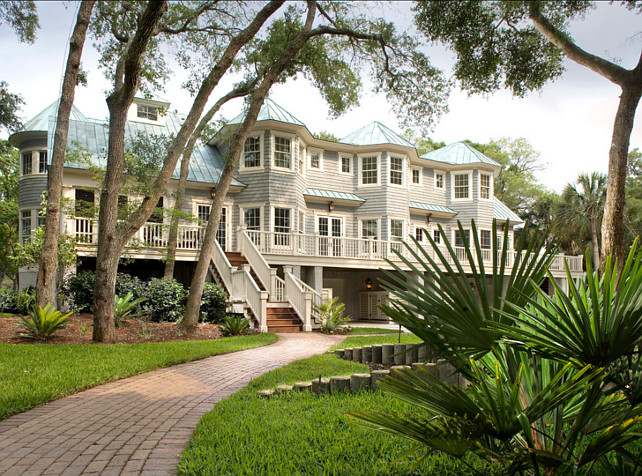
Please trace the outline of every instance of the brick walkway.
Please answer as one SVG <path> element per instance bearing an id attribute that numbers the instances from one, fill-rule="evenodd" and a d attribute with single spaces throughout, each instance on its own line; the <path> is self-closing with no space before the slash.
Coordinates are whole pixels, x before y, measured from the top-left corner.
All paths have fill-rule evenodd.
<path id="1" fill-rule="evenodd" d="M 22 475 L 57 474 L 71 475 L 99 473 L 103 475 L 138 474 L 175 474 L 180 454 L 190 438 L 200 418 L 218 402 L 245 386 L 251 379 L 295 360 L 323 352 L 343 338 L 313 333 L 281 334 L 278 342 L 272 345 L 213 357 L 147 373 L 99 386 L 0 421 L 0 474 Z"/>

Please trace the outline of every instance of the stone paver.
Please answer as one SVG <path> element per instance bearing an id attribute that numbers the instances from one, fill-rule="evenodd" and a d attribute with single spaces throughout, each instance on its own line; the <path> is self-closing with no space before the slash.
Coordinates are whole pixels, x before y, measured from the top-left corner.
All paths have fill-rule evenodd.
<path id="1" fill-rule="evenodd" d="M 96 387 L 0 421 L 0 474 L 16 475 L 31 474 L 75 475 L 80 474 L 175 474 L 180 455 L 202 415 L 212 409 L 215 404 L 243 387 L 253 378 L 295 360 L 323 352 L 343 338 L 312 333 L 279 334 L 279 341 L 273 345 L 208 358 L 135 376 Z"/>

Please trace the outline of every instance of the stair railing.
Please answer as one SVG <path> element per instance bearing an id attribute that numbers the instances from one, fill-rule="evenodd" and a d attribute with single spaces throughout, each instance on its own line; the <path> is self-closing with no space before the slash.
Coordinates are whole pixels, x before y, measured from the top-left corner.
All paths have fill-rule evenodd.
<path id="1" fill-rule="evenodd" d="M 242 226 L 238 234 L 239 250 L 248 262 L 260 280 L 266 288 L 270 297 L 270 301 L 277 302 L 282 302 L 284 299 L 283 293 L 284 281 L 277 277 L 277 270 L 270 267 L 250 237 L 245 229 Z"/>
<path id="2" fill-rule="evenodd" d="M 234 300 L 235 291 L 233 283 L 232 274 L 237 268 L 232 267 L 224 252 L 217 241 L 215 241 L 215 245 L 213 250 L 211 259 L 223 283 L 230 295 L 230 300 Z"/>
<path id="3" fill-rule="evenodd" d="M 312 294 L 305 291 L 293 274 L 285 272 L 285 293 L 288 301 L 303 321 L 303 326 L 302 330 L 308 332 L 312 330 Z"/>
<path id="4" fill-rule="evenodd" d="M 267 310 L 268 292 L 260 290 L 250 273 L 251 269 L 249 265 L 243 265 L 242 270 L 236 270 L 232 272 L 235 292 L 237 293 L 236 298 L 244 301 L 246 306 L 250 309 L 258 321 L 258 327 L 260 332 L 268 332 L 267 321 Z"/>

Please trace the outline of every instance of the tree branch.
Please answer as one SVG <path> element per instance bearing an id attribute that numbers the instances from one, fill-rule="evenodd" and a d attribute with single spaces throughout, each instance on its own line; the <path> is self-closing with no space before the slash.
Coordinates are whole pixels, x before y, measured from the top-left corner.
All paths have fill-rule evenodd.
<path id="1" fill-rule="evenodd" d="M 594 71 L 614 83 L 622 86 L 630 80 L 631 75 L 631 71 L 595 55 L 589 53 L 582 49 L 572 42 L 566 34 L 558 29 L 542 15 L 535 3 L 532 3 L 530 8 L 529 17 L 540 34 L 541 34 L 562 51 L 569 59 Z"/>

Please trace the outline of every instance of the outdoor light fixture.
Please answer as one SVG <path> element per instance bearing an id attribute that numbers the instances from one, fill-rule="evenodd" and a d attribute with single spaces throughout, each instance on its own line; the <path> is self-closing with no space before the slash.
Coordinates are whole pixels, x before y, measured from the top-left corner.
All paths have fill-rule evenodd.
<path id="1" fill-rule="evenodd" d="M 372 289 L 372 282 L 370 278 L 367 278 L 366 281 L 366 289 L 368 289 L 368 290 Z"/>
<path id="2" fill-rule="evenodd" d="M 428 214 L 426 217 L 426 221 L 428 225 L 429 224 L 431 223 L 432 214 Z"/>
<path id="3" fill-rule="evenodd" d="M 328 205 L 328 209 L 330 213 L 331 212 L 334 210 L 334 205 L 333 201 L 330 201 Z"/>
<path id="4" fill-rule="evenodd" d="M 210 195 L 212 199 L 214 199 L 216 195 L 216 188 L 214 187 L 213 186 L 210 190 Z"/>

